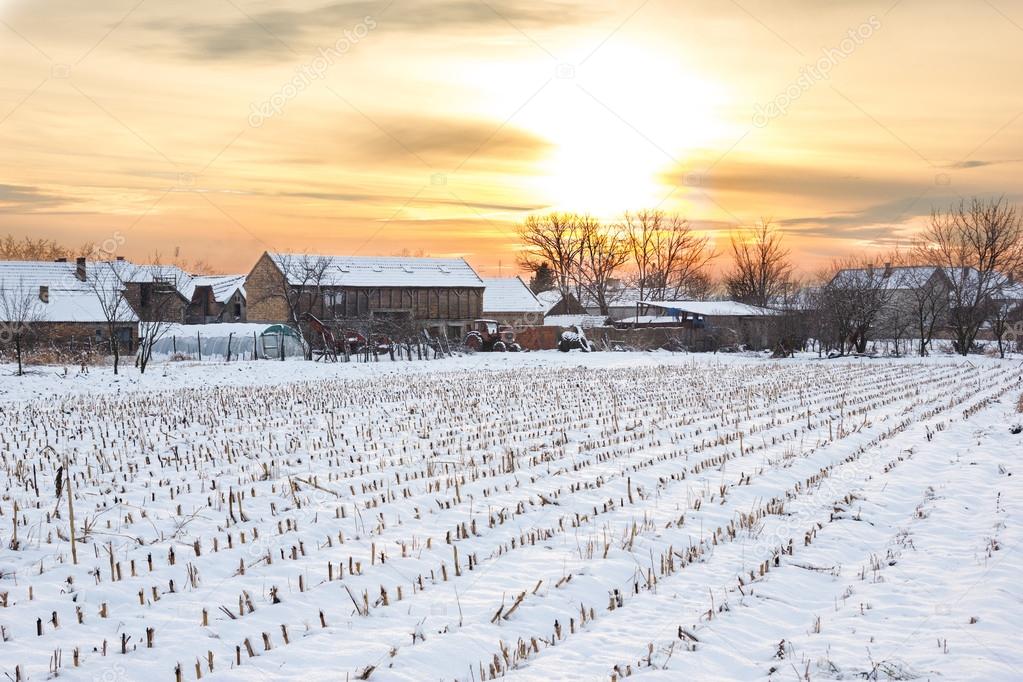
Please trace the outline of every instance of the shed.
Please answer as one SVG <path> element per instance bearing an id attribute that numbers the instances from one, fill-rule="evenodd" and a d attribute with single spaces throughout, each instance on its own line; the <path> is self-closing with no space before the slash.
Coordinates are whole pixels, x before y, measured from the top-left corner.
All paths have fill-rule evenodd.
<path id="1" fill-rule="evenodd" d="M 540 326 L 544 324 L 544 314 L 546 307 L 518 276 L 509 278 L 482 278 L 485 285 L 483 300 L 483 318 L 496 320 L 501 323 L 518 327 Z"/>

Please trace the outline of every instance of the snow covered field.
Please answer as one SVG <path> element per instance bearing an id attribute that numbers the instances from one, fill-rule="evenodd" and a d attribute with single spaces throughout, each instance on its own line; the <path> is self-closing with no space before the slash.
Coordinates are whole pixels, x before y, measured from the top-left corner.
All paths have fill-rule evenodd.
<path id="1" fill-rule="evenodd" d="M 286 362 L 159 366 L 114 377 L 107 368 L 61 378 L 52 368 L 24 378 L 0 377 L 0 675 L 15 679 L 125 680 L 266 679 L 342 680 L 620 679 L 1023 679 L 1023 583 L 1020 579 L 1023 435 L 1010 434 L 1022 388 L 1020 362 L 972 359 L 787 361 L 721 356 L 534 353 L 478 356 L 432 362 L 338 365 Z M 67 478 L 71 478 L 78 565 L 71 560 Z"/>

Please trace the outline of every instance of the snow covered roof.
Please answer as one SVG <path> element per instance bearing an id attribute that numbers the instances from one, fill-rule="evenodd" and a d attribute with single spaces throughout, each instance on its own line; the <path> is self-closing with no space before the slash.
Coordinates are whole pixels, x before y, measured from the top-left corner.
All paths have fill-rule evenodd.
<path id="1" fill-rule="evenodd" d="M 727 301 L 641 301 L 640 304 L 658 308 L 664 310 L 684 312 L 702 316 L 724 316 L 747 317 L 752 316 L 775 315 L 777 311 L 750 305 L 735 301 L 725 300 Z"/>
<path id="2" fill-rule="evenodd" d="M 38 308 L 41 321 L 48 322 L 68 322 L 105 323 L 107 319 L 100 301 L 97 295 L 90 291 L 50 290 L 47 303 L 40 303 Z M 140 320 L 127 304 L 116 307 L 116 322 L 134 323 Z"/>
<path id="3" fill-rule="evenodd" d="M 556 305 L 563 299 L 563 295 L 561 291 L 557 289 L 553 289 L 537 293 L 536 297 L 543 307 L 543 311 L 546 312 L 553 308 Z"/>
<path id="4" fill-rule="evenodd" d="M 299 285 L 312 283 L 306 273 L 308 268 L 324 268 L 320 284 L 328 286 L 375 287 L 449 287 L 484 288 L 483 280 L 463 258 L 364 257 L 360 256 L 329 256 L 298 254 L 267 253 L 269 257 L 288 278 L 290 284 Z"/>
<path id="5" fill-rule="evenodd" d="M 209 275 L 207 276 L 196 276 L 192 278 L 192 283 L 194 288 L 205 286 L 211 287 L 214 298 L 218 303 L 227 303 L 236 291 L 240 291 L 243 297 L 246 297 L 244 286 L 246 275 Z"/>
<path id="6" fill-rule="evenodd" d="M 483 281 L 486 286 L 483 297 L 483 314 L 494 313 L 521 312 L 544 312 L 548 309 L 537 298 L 524 282 L 518 277 L 510 278 L 484 278 Z"/>
<path id="7" fill-rule="evenodd" d="M 634 306 L 642 297 L 639 288 L 631 287 L 616 287 L 608 290 L 606 298 L 607 305 L 611 307 L 623 307 Z M 589 308 L 600 306 L 594 296 L 583 290 L 581 304 Z"/>
<path id="8" fill-rule="evenodd" d="M 88 285 L 75 276 L 76 268 L 75 263 L 44 261 L 0 261 L 0 286 L 10 289 L 21 286 L 37 290 L 39 286 L 46 286 L 53 290 L 89 291 Z"/>
<path id="9" fill-rule="evenodd" d="M 569 315 L 563 315 L 545 316 L 544 321 L 544 326 L 555 326 L 566 327 L 579 326 L 584 329 L 588 329 L 596 327 L 601 327 L 605 325 L 606 317 L 595 315 Z"/>
<path id="10" fill-rule="evenodd" d="M 164 265 L 144 264 L 140 265 L 128 264 L 130 268 L 122 275 L 123 281 L 136 282 L 153 282 L 160 281 L 172 285 L 184 299 L 190 301 L 194 295 L 195 287 L 194 278 L 179 267 L 174 265 Z"/>
<path id="11" fill-rule="evenodd" d="M 919 288 L 926 284 L 939 268 L 935 266 L 899 266 L 887 268 L 882 266 L 873 268 L 848 268 L 838 271 L 831 282 L 841 286 L 861 286 L 880 287 L 887 290 L 895 290 Z"/>
<path id="12" fill-rule="evenodd" d="M 633 315 L 616 321 L 616 324 L 640 324 L 647 325 L 662 324 L 666 325 L 673 324 L 677 325 L 681 319 L 680 317 L 660 315 L 643 315 L 637 316 Z M 691 313 L 687 318 L 692 318 Z"/>

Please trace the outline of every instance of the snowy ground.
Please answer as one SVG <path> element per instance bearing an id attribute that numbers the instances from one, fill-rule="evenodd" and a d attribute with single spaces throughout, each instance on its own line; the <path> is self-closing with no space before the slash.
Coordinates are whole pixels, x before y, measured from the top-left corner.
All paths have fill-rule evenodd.
<path id="1" fill-rule="evenodd" d="M 717 355 L 535 353 L 368 365 L 261 362 L 224 365 L 175 363 L 114 377 L 107 368 L 63 376 L 51 367 L 19 380 L 0 370 L 0 674 L 13 679 L 152 680 L 201 679 L 407 680 L 554 679 L 609 680 L 635 675 L 656 679 L 1023 679 L 1021 545 L 1023 435 L 1010 434 L 1022 388 L 1020 363 L 979 358 L 785 360 Z M 56 498 L 57 469 L 70 461 L 78 563 L 71 562 L 66 485 Z"/>

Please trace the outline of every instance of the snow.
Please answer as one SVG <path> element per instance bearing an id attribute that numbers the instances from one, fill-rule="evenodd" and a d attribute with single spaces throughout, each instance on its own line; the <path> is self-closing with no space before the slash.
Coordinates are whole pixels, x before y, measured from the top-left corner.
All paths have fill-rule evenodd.
<path id="1" fill-rule="evenodd" d="M 665 310 L 685 312 L 702 316 L 735 316 L 739 317 L 752 316 L 775 315 L 776 311 L 729 300 L 719 301 L 659 301 L 643 300 L 640 304 Z"/>
<path id="2" fill-rule="evenodd" d="M 497 313 L 534 312 L 540 313 L 545 312 L 546 308 L 519 277 L 510 278 L 482 278 L 485 286 L 483 301 L 483 307 L 484 315 Z"/>
<path id="3" fill-rule="evenodd" d="M 39 296 L 42 286 L 47 288 L 47 300 L 34 307 L 33 312 L 38 314 L 39 322 L 87 322 L 105 323 L 106 319 L 99 297 L 89 284 L 76 278 L 76 268 L 75 263 L 43 261 L 0 261 L 0 291 L 6 291 L 19 298 L 23 295 Z M 108 286 L 120 288 L 120 284 L 112 281 L 111 269 L 119 267 L 120 262 L 93 262 L 87 265 L 87 276 L 100 278 L 101 289 Z M 120 306 L 115 315 L 117 322 L 138 322 L 138 317 L 126 306 Z"/>
<path id="4" fill-rule="evenodd" d="M 37 308 L 40 314 L 40 321 L 51 322 L 86 322 L 105 323 L 107 318 L 100 300 L 96 294 L 90 291 L 49 290 L 48 303 L 41 303 Z M 138 318 L 129 306 L 123 305 L 113 312 L 117 322 L 131 323 L 138 322 Z"/>
<path id="5" fill-rule="evenodd" d="M 41 286 L 48 286 L 52 289 L 62 289 L 76 291 L 89 291 L 87 284 L 76 277 L 75 263 L 44 261 L 0 261 L 0 287 L 9 290 L 14 288 L 37 289 Z"/>
<path id="6" fill-rule="evenodd" d="M 245 297 L 245 287 L 246 275 L 203 275 L 192 277 L 193 289 L 205 286 L 211 287 L 215 299 L 219 304 L 227 303 L 236 291 L 241 291 L 242 296 Z"/>
<path id="7" fill-rule="evenodd" d="M 939 268 L 935 266 L 893 266 L 895 267 L 859 268 L 847 268 L 838 271 L 832 279 L 832 283 L 842 286 L 864 287 L 862 286 L 879 287 L 891 291 L 906 290 L 924 287 Z"/>
<path id="8" fill-rule="evenodd" d="M 563 315 L 548 315 L 544 317 L 544 326 L 558 326 L 567 328 L 575 326 L 587 329 L 604 326 L 606 321 L 605 317 L 597 315 L 579 314 L 577 315 L 569 314 Z"/>
<path id="9" fill-rule="evenodd" d="M 330 256 L 272 253 L 270 257 L 282 272 L 288 274 L 291 285 L 310 284 L 304 269 L 305 264 L 318 263 L 322 258 L 327 264 L 320 283 L 325 286 L 372 287 L 456 287 L 483 288 L 483 281 L 463 258 L 435 258 L 348 256 Z"/>
<path id="10" fill-rule="evenodd" d="M 145 373 L 38 369 L 24 379 L 0 375 L 0 600 L 0 676 L 47 679 L 54 651 L 60 650 L 60 679 L 173 679 L 178 664 L 184 680 L 223 679 L 481 680 L 481 670 L 516 679 L 618 680 L 637 673 L 656 680 L 927 679 L 1018 680 L 1023 665 L 1020 567 L 1023 435 L 1010 434 L 1023 385 L 1018 362 L 982 358 L 768 360 L 766 356 L 539 352 L 361 364 L 262 361 L 217 364 L 167 363 Z M 71 564 L 65 496 L 55 497 L 56 464 L 71 459 L 79 562 Z M 18 551 L 11 550 L 13 502 L 19 503 Z"/>
<path id="11" fill-rule="evenodd" d="M 560 290 L 548 290 L 539 293 L 536 295 L 537 299 L 541 304 L 545 313 L 561 302 L 564 297 Z"/>

